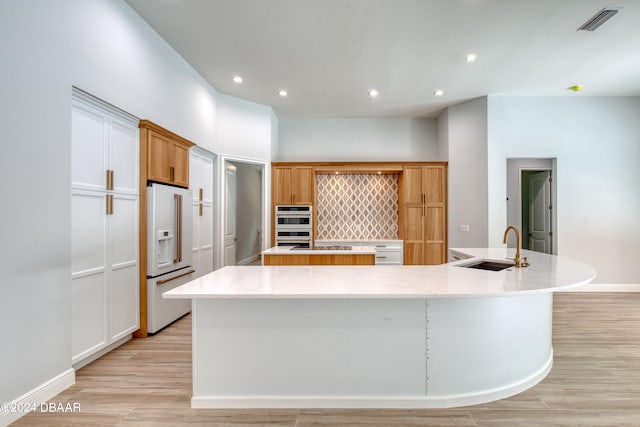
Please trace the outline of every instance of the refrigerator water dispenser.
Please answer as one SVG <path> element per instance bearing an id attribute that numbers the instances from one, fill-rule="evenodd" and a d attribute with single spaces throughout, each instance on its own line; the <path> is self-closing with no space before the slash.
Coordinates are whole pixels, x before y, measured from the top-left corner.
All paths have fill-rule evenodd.
<path id="1" fill-rule="evenodd" d="M 174 256 L 173 251 L 173 235 L 172 230 L 160 230 L 157 232 L 158 248 L 158 257 L 157 262 L 159 267 L 165 266 L 173 263 Z"/>

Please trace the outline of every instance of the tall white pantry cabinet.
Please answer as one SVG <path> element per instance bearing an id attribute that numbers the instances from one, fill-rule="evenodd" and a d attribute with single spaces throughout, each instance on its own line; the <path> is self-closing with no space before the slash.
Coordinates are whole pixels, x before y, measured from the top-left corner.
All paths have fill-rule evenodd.
<path id="1" fill-rule="evenodd" d="M 213 183 L 215 155 L 197 147 L 192 147 L 190 151 L 189 178 L 189 185 L 193 195 L 193 256 L 192 260 L 195 271 L 194 279 L 212 271 L 214 267 L 213 240 Z"/>
<path id="2" fill-rule="evenodd" d="M 137 119 L 75 89 L 72 102 L 71 169 L 71 200 L 72 204 L 71 241 L 72 299 L 72 365 L 83 364 L 131 338 L 131 333 L 139 328 L 139 246 L 138 241 L 139 189 L 139 132 Z"/>

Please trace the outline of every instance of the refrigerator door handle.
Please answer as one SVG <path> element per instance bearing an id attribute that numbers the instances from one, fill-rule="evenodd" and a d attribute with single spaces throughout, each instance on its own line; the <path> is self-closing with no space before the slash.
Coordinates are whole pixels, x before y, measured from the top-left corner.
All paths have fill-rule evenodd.
<path id="1" fill-rule="evenodd" d="M 174 194 L 174 199 L 176 211 L 176 216 L 175 214 L 176 222 L 176 256 L 173 262 L 176 264 L 182 261 L 182 196 L 179 194 Z"/>
<path id="2" fill-rule="evenodd" d="M 185 276 L 195 273 L 195 269 L 189 269 L 189 270 L 181 274 L 167 279 L 157 280 L 156 283 L 158 286 L 169 282 Z"/>

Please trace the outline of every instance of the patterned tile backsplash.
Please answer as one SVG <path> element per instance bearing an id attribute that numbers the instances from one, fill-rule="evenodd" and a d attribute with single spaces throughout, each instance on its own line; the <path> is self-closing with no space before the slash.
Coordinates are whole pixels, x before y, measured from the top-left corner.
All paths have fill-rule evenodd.
<path id="1" fill-rule="evenodd" d="M 315 218 L 317 226 L 317 240 L 382 240 L 397 239 L 398 233 L 398 175 L 356 174 L 342 174 L 338 175 L 318 174 L 316 183 L 317 199 Z"/>

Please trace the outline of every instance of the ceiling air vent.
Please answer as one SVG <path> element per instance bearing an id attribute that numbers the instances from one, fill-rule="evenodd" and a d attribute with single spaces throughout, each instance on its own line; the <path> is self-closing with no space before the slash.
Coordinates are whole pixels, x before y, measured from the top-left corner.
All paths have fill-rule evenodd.
<path id="1" fill-rule="evenodd" d="M 594 31 L 606 22 L 618 12 L 621 8 L 604 8 L 578 28 L 577 31 Z"/>

